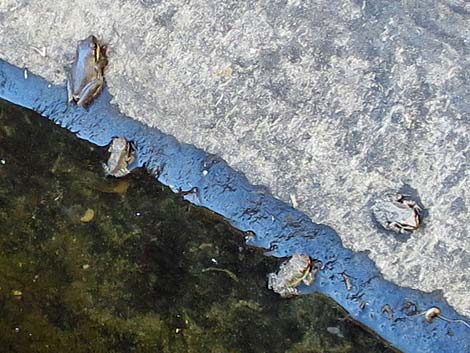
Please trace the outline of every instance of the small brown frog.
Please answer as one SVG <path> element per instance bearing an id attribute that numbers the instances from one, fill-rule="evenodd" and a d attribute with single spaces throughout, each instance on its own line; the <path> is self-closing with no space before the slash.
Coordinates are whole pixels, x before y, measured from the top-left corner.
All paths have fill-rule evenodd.
<path id="1" fill-rule="evenodd" d="M 78 42 L 75 58 L 68 76 L 67 84 L 68 102 L 74 102 L 79 106 L 86 106 L 101 92 L 104 82 L 103 75 L 103 71 L 107 63 L 104 46 L 100 44 L 95 36 L 91 35 L 85 39 Z"/>
<path id="2" fill-rule="evenodd" d="M 126 175 L 130 173 L 128 167 L 135 159 L 135 152 L 133 147 L 131 143 L 127 141 L 125 137 L 114 137 L 108 150 L 110 153 L 107 163 L 103 163 L 103 167 L 106 175 L 110 175 L 116 177 L 121 177 Z"/>
<path id="3" fill-rule="evenodd" d="M 313 283 L 319 270 L 318 261 L 314 260 L 309 256 L 305 254 L 294 254 L 291 258 L 282 263 L 277 273 L 270 273 L 268 276 L 268 288 L 281 295 L 281 297 L 286 298 L 292 297 L 298 295 L 298 291 L 297 287 L 302 283 L 303 283 L 309 286 Z"/>
<path id="4" fill-rule="evenodd" d="M 398 194 L 396 195 L 388 195 L 383 199 L 377 200 L 372 207 L 372 211 L 374 216 L 377 221 L 383 228 L 394 231 L 398 233 L 412 232 L 419 228 L 421 223 L 421 213 L 422 209 L 418 206 L 416 202 L 408 199 L 406 195 Z"/>

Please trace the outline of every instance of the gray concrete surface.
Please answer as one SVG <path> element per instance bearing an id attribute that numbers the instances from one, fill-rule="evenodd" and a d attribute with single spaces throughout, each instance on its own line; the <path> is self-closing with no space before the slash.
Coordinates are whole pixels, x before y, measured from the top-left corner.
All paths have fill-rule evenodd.
<path id="1" fill-rule="evenodd" d="M 64 82 L 64 69 L 73 57 L 76 41 L 93 32 L 109 43 L 110 64 L 106 73 L 107 83 L 120 110 L 132 117 L 221 156 L 255 183 L 269 186 L 273 194 L 307 213 L 316 222 L 328 224 L 337 229 L 345 244 L 355 250 L 366 250 L 387 278 L 401 285 L 428 291 L 442 289 L 450 303 L 463 314 L 470 315 L 470 241 L 469 237 L 470 135 L 470 2 L 461 0 L 395 1 L 386 0 L 324 1 L 277 0 L 269 1 L 106 0 L 100 1 L 0 0 L 0 57 L 19 66 L 24 66 L 54 82 Z M 379 230 L 371 218 L 369 206 L 376 197 L 386 191 L 400 189 L 404 184 L 415 190 L 428 214 L 421 229 L 404 241 Z"/>

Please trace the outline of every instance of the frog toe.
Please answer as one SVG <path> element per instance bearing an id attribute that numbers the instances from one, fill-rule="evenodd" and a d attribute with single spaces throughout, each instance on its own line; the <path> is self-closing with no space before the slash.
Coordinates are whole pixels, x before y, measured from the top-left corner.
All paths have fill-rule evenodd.
<path id="1" fill-rule="evenodd" d="M 122 177 L 130 173 L 130 170 L 127 168 L 123 168 L 121 169 L 116 172 L 115 172 L 113 176 L 118 177 L 116 178 Z"/>

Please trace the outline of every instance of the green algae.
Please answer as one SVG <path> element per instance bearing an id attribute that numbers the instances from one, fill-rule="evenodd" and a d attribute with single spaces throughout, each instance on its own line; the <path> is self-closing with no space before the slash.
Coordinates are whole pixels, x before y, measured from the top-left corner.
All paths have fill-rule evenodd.
<path id="1" fill-rule="evenodd" d="M 104 177 L 101 166 L 106 151 L 77 139 L 74 135 L 31 113 L 0 102 L 0 283 L 0 352 L 49 352 L 220 352 L 390 352 L 386 345 L 350 321 L 342 310 L 326 298 L 315 294 L 284 301 L 266 288 L 266 274 L 275 270 L 280 261 L 262 255 L 261 251 L 245 246 L 243 235 L 229 226 L 224 220 L 207 210 L 194 207 L 161 185 L 143 171 L 136 171 L 121 181 Z M 82 218 L 89 208 L 94 216 L 85 223 Z M 328 327 L 334 327 L 339 334 L 328 333 Z"/>

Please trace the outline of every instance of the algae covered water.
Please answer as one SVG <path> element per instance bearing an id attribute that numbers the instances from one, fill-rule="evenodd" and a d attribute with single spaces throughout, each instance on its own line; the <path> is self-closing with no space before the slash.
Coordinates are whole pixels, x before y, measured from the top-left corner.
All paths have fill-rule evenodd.
<path id="1" fill-rule="evenodd" d="M 262 251 L 245 246 L 244 235 L 230 227 L 223 219 L 207 210 L 193 207 L 141 169 L 121 179 L 105 178 L 100 163 L 106 159 L 106 151 L 76 138 L 73 134 L 30 112 L 0 101 L 0 352 L 94 352 L 349 352 L 392 352 L 384 343 L 352 322 L 343 311 L 328 299 L 319 295 L 309 295 L 286 300 L 266 289 L 266 274 L 277 270 L 280 260 L 263 256 Z"/>

